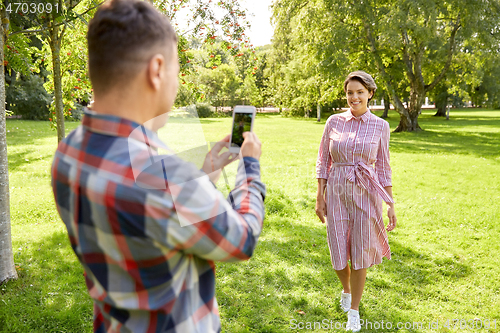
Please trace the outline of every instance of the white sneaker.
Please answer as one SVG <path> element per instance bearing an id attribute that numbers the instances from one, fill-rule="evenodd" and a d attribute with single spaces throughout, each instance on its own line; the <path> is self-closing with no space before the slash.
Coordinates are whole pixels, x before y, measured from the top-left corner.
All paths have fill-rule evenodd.
<path id="1" fill-rule="evenodd" d="M 346 330 L 350 330 L 354 332 L 357 332 L 361 330 L 360 320 L 359 311 L 358 311 L 351 309 L 350 309 L 348 313 L 348 319 L 347 323 Z"/>
<path id="2" fill-rule="evenodd" d="M 340 306 L 341 308 L 344 312 L 348 312 L 351 307 L 351 294 L 347 293 L 341 292 Z"/>

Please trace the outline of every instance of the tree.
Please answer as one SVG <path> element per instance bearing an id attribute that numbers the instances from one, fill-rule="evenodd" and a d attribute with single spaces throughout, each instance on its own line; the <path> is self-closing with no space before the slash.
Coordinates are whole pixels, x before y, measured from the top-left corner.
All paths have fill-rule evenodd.
<path id="1" fill-rule="evenodd" d="M 324 68 L 334 65 L 338 68 L 354 69 L 350 64 L 355 63 L 359 64 L 359 58 L 369 57 L 368 63 L 374 64 L 380 80 L 383 82 L 400 117 L 400 123 L 395 131 L 420 131 L 418 120 L 426 95 L 440 83 L 456 60 L 456 56 L 468 46 L 476 50 L 490 48 L 494 41 L 500 15 L 498 0 L 473 1 L 459 0 L 440 1 L 434 0 L 405 0 L 398 2 L 387 0 L 378 1 L 366 0 L 360 2 L 333 0 L 312 0 L 306 3 L 293 0 L 280 0 L 274 4 L 274 15 L 277 25 L 286 24 L 296 27 L 293 35 L 300 36 L 303 43 L 309 45 L 307 52 Z M 404 106 L 404 90 L 409 94 L 408 103 Z M 397 88 L 402 81 L 406 87 L 403 91 Z M 400 80 L 402 72 L 405 78 Z"/>
<path id="2" fill-rule="evenodd" d="M 82 20 L 86 22 L 83 16 L 101 4 L 92 0 L 84 1 L 89 4 L 83 13 L 77 13 L 74 8 L 79 4 L 81 0 L 52 0 L 48 1 L 40 0 L 35 0 L 22 6 L 6 2 L 5 7 L 14 12 L 19 11 L 15 21 L 12 22 L 12 26 L 18 28 L 9 34 L 10 36 L 18 34 L 31 34 L 36 33 L 50 46 L 51 54 L 55 114 L 52 118 L 56 121 L 57 125 L 58 143 L 65 137 L 64 120 L 64 110 L 62 81 L 61 60 L 61 51 L 63 38 L 68 27 L 74 27 L 73 23 L 77 20 Z"/>
<path id="3" fill-rule="evenodd" d="M 468 92 L 468 95 L 475 106 L 484 106 L 497 109 L 500 109 L 500 42 L 497 51 L 488 53 L 485 58 L 484 62 L 483 71 L 484 75 L 480 84 L 469 84 L 467 88 Z"/>
<path id="4" fill-rule="evenodd" d="M 5 89 L 4 70 L 4 45 L 6 38 L 6 33 L 9 29 L 8 16 L 4 7 L 1 12 L 1 17 L 2 21 L 0 25 L 0 78 L 2 78 L 0 81 L 0 284 L 10 279 L 17 279 L 17 273 L 14 264 L 13 258 L 11 238 L 10 211 L 9 179 L 8 168 L 7 142 L 6 137 Z"/>
<path id="5" fill-rule="evenodd" d="M 177 31 L 179 36 L 178 49 L 180 65 L 181 84 L 186 86 L 182 88 L 184 96 L 191 95 L 200 100 L 203 94 L 200 89 L 195 83 L 194 77 L 195 67 L 193 63 L 193 53 L 191 49 L 198 49 L 204 46 L 216 46 L 212 48 L 219 50 L 214 55 L 223 53 L 234 57 L 241 56 L 249 50 L 254 53 L 253 47 L 245 33 L 250 24 L 239 2 L 235 1 L 226 1 L 198 0 L 194 1 L 184 0 L 157 0 L 151 2 L 170 19 Z M 189 26 L 182 28 L 178 21 L 178 16 L 183 12 L 189 11 Z M 204 65 L 208 64 L 210 68 L 220 65 L 223 59 L 219 58 L 209 59 Z M 184 94 L 190 89 L 191 93 Z"/>
<path id="6" fill-rule="evenodd" d="M 205 99 L 216 107 L 232 105 L 236 102 L 239 96 L 236 92 L 240 88 L 241 80 L 236 74 L 235 67 L 227 64 L 223 64 L 213 69 L 206 68 L 200 69 L 198 80 L 200 89 L 204 94 Z"/>
<path id="7" fill-rule="evenodd" d="M 73 22 L 71 29 L 67 31 L 61 45 L 59 53 L 61 76 L 61 87 L 63 111 L 63 119 L 80 119 L 81 105 L 86 106 L 90 101 L 92 97 L 92 89 L 87 69 L 87 47 L 86 42 L 87 20 L 92 13 L 92 10 L 81 19 Z M 55 73 L 52 62 L 48 69 L 52 73 L 45 84 L 47 91 L 51 93 L 55 93 Z M 46 40 L 40 56 L 41 59 L 51 57 L 52 52 L 52 48 Z M 57 128 L 57 119 L 55 105 L 51 106 L 51 126 Z M 75 10 L 85 12 L 90 4 L 83 1 Z"/>
<path id="8" fill-rule="evenodd" d="M 259 95 L 259 102 L 254 105 L 263 107 L 271 104 L 270 101 L 271 97 L 269 94 L 269 88 L 270 84 L 269 79 L 269 69 L 268 64 L 270 53 L 272 49 L 272 45 L 265 45 L 267 46 L 258 47 L 256 50 L 256 63 L 254 67 L 255 86 L 258 91 Z"/>
<path id="9" fill-rule="evenodd" d="M 262 97 L 259 93 L 255 78 L 259 68 L 255 63 L 258 59 L 250 43 L 247 47 L 239 45 L 227 45 L 227 41 L 217 38 L 208 43 L 203 43 L 197 38 L 191 38 L 188 43 L 189 49 L 184 52 L 189 62 L 189 69 L 180 73 L 181 83 L 176 102 L 176 106 L 185 106 L 198 102 L 207 102 L 215 106 L 216 110 L 220 107 L 232 107 L 238 104 L 249 104 L 259 106 L 262 102 Z"/>

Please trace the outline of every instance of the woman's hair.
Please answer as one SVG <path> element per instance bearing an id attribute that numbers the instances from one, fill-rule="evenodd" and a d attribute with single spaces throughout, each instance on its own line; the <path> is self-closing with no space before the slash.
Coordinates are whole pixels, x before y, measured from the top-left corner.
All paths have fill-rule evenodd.
<path id="1" fill-rule="evenodd" d="M 361 83 L 369 92 L 373 92 L 372 99 L 377 87 L 374 80 L 371 75 L 363 71 L 359 70 L 360 71 L 351 72 L 347 77 L 344 83 L 344 92 L 347 92 L 347 84 L 351 81 L 357 81 Z M 371 99 L 371 97 L 368 101 L 368 103 Z"/>

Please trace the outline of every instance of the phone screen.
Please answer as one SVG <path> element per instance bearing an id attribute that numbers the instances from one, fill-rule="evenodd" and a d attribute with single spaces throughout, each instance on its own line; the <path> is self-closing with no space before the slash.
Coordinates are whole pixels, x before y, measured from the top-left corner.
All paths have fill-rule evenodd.
<path id="1" fill-rule="evenodd" d="M 251 131 L 252 119 L 254 115 L 253 113 L 235 113 L 234 116 L 233 130 L 232 131 L 231 147 L 236 147 L 241 148 L 244 140 L 243 133 Z"/>

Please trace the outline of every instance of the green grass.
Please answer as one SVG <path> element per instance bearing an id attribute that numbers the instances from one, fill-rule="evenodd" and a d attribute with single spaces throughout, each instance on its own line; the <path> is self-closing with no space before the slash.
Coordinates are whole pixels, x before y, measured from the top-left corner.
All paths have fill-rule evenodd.
<path id="1" fill-rule="evenodd" d="M 369 269 L 365 291 L 360 308 L 361 318 L 373 322 L 423 322 L 425 329 L 402 329 L 398 332 L 427 332 L 429 322 L 439 322 L 439 332 L 458 331 L 442 327 L 447 319 L 488 319 L 497 321 L 496 328 L 481 331 L 500 332 L 500 244 L 500 216 L 499 212 L 500 192 L 500 111 L 452 110 L 450 122 L 432 116 L 432 111 L 424 111 L 419 121 L 424 133 L 392 133 L 391 138 L 391 160 L 398 226 L 389 236 L 393 259 Z M 345 323 L 346 317 L 338 305 L 341 286 L 331 267 L 325 228 L 314 215 L 316 185 L 315 164 L 318 146 L 324 125 L 313 120 L 282 118 L 276 115 L 258 115 L 254 129 L 263 143 L 262 172 L 268 191 L 264 229 L 253 258 L 245 263 L 217 263 L 217 294 L 224 332 L 280 332 L 303 331 L 290 329 L 290 319 L 305 322 L 333 321 Z M 20 278 L 0 286 L 0 332 L 91 332 L 92 308 L 79 264 L 71 250 L 64 226 L 56 212 L 50 187 L 50 165 L 56 145 L 56 134 L 43 122 L 8 120 L 8 134 L 13 248 Z M 230 130 L 231 118 L 201 119 L 206 140 L 213 141 L 221 138 Z M 390 125 L 394 130 L 400 117 L 390 112 Z M 362 332 L 384 332 L 397 330 L 362 329 Z M 78 123 L 67 123 L 68 130 L 75 128 Z M 461 328 L 461 332 L 480 331 Z M 169 137 L 164 130 L 160 135 Z"/>

